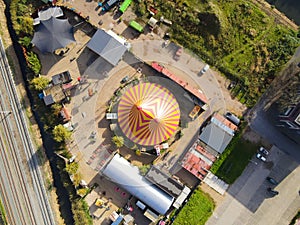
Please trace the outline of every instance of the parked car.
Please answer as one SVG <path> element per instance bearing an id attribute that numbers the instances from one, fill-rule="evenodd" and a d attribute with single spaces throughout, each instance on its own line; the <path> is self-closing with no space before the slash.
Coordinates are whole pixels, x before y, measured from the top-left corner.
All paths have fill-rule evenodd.
<path id="1" fill-rule="evenodd" d="M 235 83 L 237 82 L 234 81 L 230 82 L 230 83 L 227 88 L 229 90 L 231 90 L 233 88 L 235 88 L 233 87 L 237 84 Z"/>
<path id="2" fill-rule="evenodd" d="M 277 185 L 278 183 L 276 180 L 271 177 L 267 177 L 266 180 L 270 183 L 274 185 Z"/>
<path id="3" fill-rule="evenodd" d="M 237 116 L 230 112 L 227 112 L 225 115 L 226 118 L 233 123 L 238 126 L 240 124 L 240 120 Z"/>
<path id="4" fill-rule="evenodd" d="M 164 48 L 168 47 L 169 43 L 170 45 L 170 40 L 168 39 L 163 42 L 163 46 Z"/>
<path id="5" fill-rule="evenodd" d="M 179 60 L 181 56 L 183 51 L 182 47 L 179 47 L 176 52 L 174 56 L 174 58 L 177 62 Z"/>
<path id="6" fill-rule="evenodd" d="M 274 196 L 278 195 L 279 193 L 280 192 L 273 190 L 270 186 L 267 190 L 268 192 Z"/>
<path id="7" fill-rule="evenodd" d="M 207 63 L 200 72 L 200 75 L 204 75 L 203 74 L 208 71 L 209 67 L 209 66 Z"/>
<path id="8" fill-rule="evenodd" d="M 269 151 L 267 151 L 264 147 L 260 147 L 259 150 L 259 152 L 267 156 L 268 154 L 269 156 Z"/>
<path id="9" fill-rule="evenodd" d="M 129 78 L 130 77 L 126 76 L 119 82 L 122 84 L 126 83 L 129 79 Z"/>
<path id="10" fill-rule="evenodd" d="M 256 154 L 257 159 L 262 160 L 260 161 L 266 162 L 267 158 L 266 160 L 266 156 L 259 152 L 259 153 Z"/>
<path id="11" fill-rule="evenodd" d="M 112 8 L 117 4 L 118 4 L 120 0 L 109 0 L 107 1 L 103 4 L 102 11 L 108 11 Z"/>

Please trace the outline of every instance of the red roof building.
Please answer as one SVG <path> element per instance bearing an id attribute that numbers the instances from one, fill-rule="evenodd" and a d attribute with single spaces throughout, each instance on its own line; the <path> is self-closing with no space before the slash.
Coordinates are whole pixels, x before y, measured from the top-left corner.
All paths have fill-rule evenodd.
<path id="1" fill-rule="evenodd" d="M 213 163 L 216 159 L 216 157 L 211 154 L 207 151 L 201 146 L 199 141 L 197 140 L 187 153 L 181 163 L 182 167 L 184 168 L 198 178 L 198 179 L 203 180 L 207 174 Z"/>
<path id="2" fill-rule="evenodd" d="M 181 80 L 177 77 L 171 72 L 158 63 L 156 62 L 152 62 L 152 65 L 151 65 L 154 69 L 178 84 L 182 87 L 200 100 L 203 104 L 201 107 L 205 110 L 207 105 L 208 101 L 206 97 L 201 90 L 197 89 L 186 82 Z"/>

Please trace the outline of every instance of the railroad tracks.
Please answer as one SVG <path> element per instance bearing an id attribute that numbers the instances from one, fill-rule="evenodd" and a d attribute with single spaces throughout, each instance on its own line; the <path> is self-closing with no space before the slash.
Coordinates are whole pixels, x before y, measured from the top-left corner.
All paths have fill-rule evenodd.
<path id="1" fill-rule="evenodd" d="M 53 214 L 50 206 L 40 170 L 36 157 L 35 149 L 31 141 L 22 107 L 19 101 L 12 75 L 5 53 L 1 38 L 0 39 L 0 127 L 0 195 L 5 209 L 8 222 L 11 225 L 36 225 L 54 225 L 55 223 Z"/>

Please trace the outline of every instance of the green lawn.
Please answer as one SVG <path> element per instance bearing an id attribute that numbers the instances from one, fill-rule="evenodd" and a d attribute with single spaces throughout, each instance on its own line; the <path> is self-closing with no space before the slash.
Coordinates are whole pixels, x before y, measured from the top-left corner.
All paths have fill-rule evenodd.
<path id="1" fill-rule="evenodd" d="M 204 225 L 208 219 L 212 214 L 215 206 L 213 199 L 207 194 L 198 189 L 194 191 L 194 192 L 189 200 L 179 213 L 175 220 L 173 224 L 176 225 L 185 225 L 183 224 L 192 225 Z"/>
<path id="2" fill-rule="evenodd" d="M 226 149 L 217 161 L 212 165 L 211 172 L 212 172 L 227 183 L 231 184 L 240 176 L 252 157 L 258 149 L 259 145 L 255 144 L 243 139 L 240 134 L 237 134 L 230 143 Z"/>
<path id="3" fill-rule="evenodd" d="M 242 100 L 246 105 L 251 107 L 266 89 L 293 54 L 296 47 L 300 45 L 300 40 L 297 35 L 300 31 L 296 31 L 280 24 L 273 18 L 264 13 L 261 9 L 250 1 L 244 0 L 236 0 L 234 1 L 222 0 L 198 1 L 194 0 L 173 0 L 167 1 L 161 0 L 157 0 L 152 3 L 159 11 L 157 17 L 163 16 L 173 22 L 173 24 L 168 31 L 171 35 L 172 40 L 189 49 L 196 54 L 207 63 L 215 67 L 230 79 L 234 80 L 242 86 L 245 91 L 245 95 Z M 148 14 L 146 10 L 141 10 L 148 8 L 147 1 L 139 1 L 135 7 L 138 15 L 146 21 L 148 20 Z"/>

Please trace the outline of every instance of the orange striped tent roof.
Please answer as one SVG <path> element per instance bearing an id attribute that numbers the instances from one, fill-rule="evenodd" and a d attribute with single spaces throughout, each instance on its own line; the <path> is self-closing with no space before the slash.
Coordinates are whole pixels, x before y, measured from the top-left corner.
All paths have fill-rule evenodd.
<path id="1" fill-rule="evenodd" d="M 149 83 L 143 83 L 130 88 L 129 88 L 121 98 L 118 107 L 118 121 L 121 129 L 126 136 L 132 141 L 140 145 L 147 146 L 153 146 L 162 142 L 169 138 L 174 132 L 179 124 L 180 114 L 179 106 L 172 93 L 165 88 L 157 84 Z"/>

